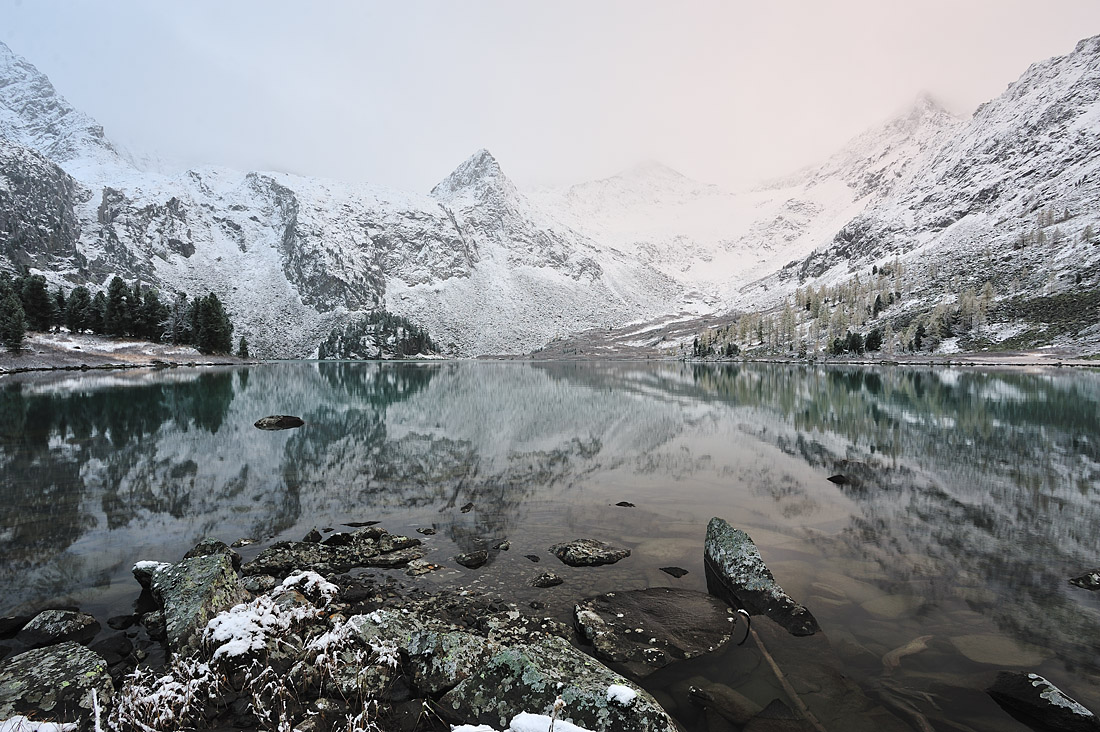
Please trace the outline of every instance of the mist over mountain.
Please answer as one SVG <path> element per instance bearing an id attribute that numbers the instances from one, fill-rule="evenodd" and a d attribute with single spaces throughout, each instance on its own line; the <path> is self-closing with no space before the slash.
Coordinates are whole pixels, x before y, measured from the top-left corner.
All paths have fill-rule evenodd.
<path id="1" fill-rule="evenodd" d="M 560 338 L 716 314 L 779 307 L 799 289 L 871 277 L 887 263 L 904 264 L 914 292 L 893 315 L 921 313 L 990 282 L 997 299 L 1021 321 L 1030 311 L 1007 300 L 1096 290 L 1100 124 L 1100 41 L 1099 37 L 1082 41 L 1071 54 L 1034 64 L 1008 89 L 964 121 L 947 113 L 927 94 L 893 119 L 867 130 L 823 163 L 745 191 L 732 192 L 693 180 L 655 161 L 607 178 L 556 190 L 520 191 L 488 150 L 477 151 L 427 194 L 278 173 L 207 167 L 172 173 L 151 170 L 114 146 L 97 122 L 70 105 L 35 67 L 0 43 L 0 269 L 43 273 L 53 286 L 102 288 L 116 275 L 170 292 L 216 293 L 257 356 L 310 356 L 331 330 L 381 307 L 425 327 L 445 353 L 462 356 L 528 353 Z M 1047 333 L 1051 342 L 1085 347 L 1100 340 L 1094 316 L 1092 326 Z"/>

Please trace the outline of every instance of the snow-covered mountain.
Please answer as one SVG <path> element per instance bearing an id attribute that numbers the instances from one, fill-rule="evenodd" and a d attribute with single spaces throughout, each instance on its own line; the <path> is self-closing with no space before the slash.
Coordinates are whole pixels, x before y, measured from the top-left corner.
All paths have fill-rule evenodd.
<path id="1" fill-rule="evenodd" d="M 964 284 L 975 288 L 992 279 L 1001 296 L 1008 288 L 1046 294 L 1096 282 L 1100 249 L 1083 240 L 1097 227 L 1100 189 L 1100 37 L 1082 41 L 1071 55 L 1035 64 L 1002 95 L 965 120 L 954 118 L 926 96 L 894 118 L 859 136 L 825 162 L 751 190 L 729 193 L 652 162 L 601 180 L 557 190 L 520 192 L 488 151 L 478 151 L 427 194 L 270 172 L 243 172 L 211 167 L 171 173 L 145 169 L 110 143 L 100 126 L 59 97 L 47 78 L 0 43 L 0 267 L 41 270 L 55 283 L 104 285 L 114 274 L 195 295 L 214 290 L 257 355 L 308 356 L 331 329 L 379 306 L 417 322 L 448 352 L 460 355 L 527 353 L 560 336 L 779 304 L 800 285 L 835 283 L 899 257 L 919 283 L 919 307 L 929 307 Z"/>
<path id="2" fill-rule="evenodd" d="M 936 149 L 961 123 L 924 94 L 908 110 L 852 140 L 846 147 L 822 164 L 747 191 L 731 192 L 695 181 L 659 163 L 649 163 L 602 180 L 539 193 L 540 202 L 580 232 L 651 265 L 720 308 L 735 300 L 738 289 L 777 270 L 783 263 L 802 258 L 829 240 L 849 221 L 873 203 L 886 197 L 928 152 Z"/>
<path id="3" fill-rule="evenodd" d="M 909 303 L 918 310 L 955 297 L 964 289 L 979 290 L 989 281 L 998 295 L 1027 297 L 1088 294 L 1100 285 L 1100 235 L 1100 154 L 1100 40 L 1099 36 L 1081 41 L 1071 54 L 1036 63 L 995 99 L 979 107 L 969 120 L 948 124 L 922 148 L 906 153 L 888 194 L 872 201 L 812 254 L 740 293 L 738 305 L 756 307 L 786 295 L 798 285 L 835 283 L 898 258 L 920 297 Z M 1100 340 L 1100 332 L 1095 332 L 1079 334 L 1087 340 Z"/>

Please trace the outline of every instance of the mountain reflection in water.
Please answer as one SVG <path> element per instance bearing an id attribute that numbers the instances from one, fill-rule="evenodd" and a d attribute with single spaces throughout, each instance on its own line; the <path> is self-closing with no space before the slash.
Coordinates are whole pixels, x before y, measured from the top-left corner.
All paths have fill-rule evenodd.
<path id="1" fill-rule="evenodd" d="M 278 364 L 224 370 L 6 377 L 0 384 L 0 613 L 24 612 L 49 604 L 75 604 L 104 612 L 124 612 L 137 592 L 128 570 L 135 559 L 175 560 L 203 536 L 299 539 L 308 529 L 370 519 L 399 532 L 434 525 L 429 559 L 454 569 L 427 581 L 477 587 L 522 599 L 545 597 L 525 584 L 535 567 L 522 554 L 543 554 L 548 544 L 586 535 L 631 546 L 632 560 L 585 574 L 554 565 L 567 581 L 555 594 L 562 615 L 584 593 L 664 584 L 704 590 L 701 554 L 706 521 L 717 514 L 750 532 L 785 590 L 810 607 L 857 676 L 881 673 L 881 655 L 920 636 L 933 635 L 927 650 L 904 659 L 901 669 L 976 688 L 999 667 L 1042 672 L 1088 706 L 1100 707 L 1100 597 L 1067 584 L 1066 578 L 1100 565 L 1100 418 L 1100 376 L 1094 373 L 761 365 L 444 363 L 440 364 L 325 363 Z M 506 538 L 513 548 L 476 573 L 456 569 L 453 554 L 493 546 Z M 252 422 L 267 414 L 299 414 L 307 424 L 296 431 L 260 432 Z M 655 570 L 671 563 L 691 571 L 680 581 Z M 836 473 L 847 477 L 845 486 L 825 480 Z M 638 505 L 634 510 L 612 506 L 622 499 Z"/>

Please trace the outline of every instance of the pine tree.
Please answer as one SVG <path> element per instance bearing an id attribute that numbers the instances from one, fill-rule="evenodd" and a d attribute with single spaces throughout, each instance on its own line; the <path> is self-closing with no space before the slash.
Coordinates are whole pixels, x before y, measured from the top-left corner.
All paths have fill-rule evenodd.
<path id="1" fill-rule="evenodd" d="M 61 288 L 59 287 L 54 296 L 54 302 L 55 304 L 53 312 L 54 317 L 52 325 L 56 331 L 59 331 L 61 326 L 65 324 L 67 305 L 65 297 Z"/>
<path id="2" fill-rule="evenodd" d="M 221 304 L 215 294 L 211 293 L 206 296 L 195 301 L 192 306 L 192 322 L 193 344 L 200 352 L 208 354 L 216 353 L 227 354 L 232 351 L 232 325 Z"/>
<path id="3" fill-rule="evenodd" d="M 240 339 L 237 353 L 237 357 L 243 359 L 249 359 L 250 357 L 247 338 L 243 337 L 243 335 Z"/>
<path id="4" fill-rule="evenodd" d="M 106 299 L 106 307 L 104 313 L 104 328 L 106 333 L 113 336 L 125 336 L 130 334 L 132 328 L 131 309 L 130 303 L 131 297 L 130 289 L 120 277 L 116 276 L 109 283 Z"/>
<path id="5" fill-rule="evenodd" d="M 23 308 L 20 300 L 10 288 L 7 293 L 0 298 L 0 343 L 12 353 L 16 353 L 22 348 L 26 327 L 26 323 Z"/>
<path id="6" fill-rule="evenodd" d="M 106 322 L 106 318 L 107 298 L 103 292 L 99 291 L 93 297 L 85 322 L 87 328 L 94 334 L 101 335 L 107 333 Z"/>
<path id="7" fill-rule="evenodd" d="M 65 323 L 70 332 L 79 333 L 91 329 L 92 315 L 90 311 L 92 306 L 92 300 L 90 292 L 87 287 L 79 286 L 71 292 L 66 305 L 65 316 Z"/>
<path id="8" fill-rule="evenodd" d="M 55 301 L 48 293 L 45 278 L 40 275 L 30 275 L 23 278 L 20 301 L 27 325 L 31 330 L 46 332 L 50 330 L 54 322 Z"/>

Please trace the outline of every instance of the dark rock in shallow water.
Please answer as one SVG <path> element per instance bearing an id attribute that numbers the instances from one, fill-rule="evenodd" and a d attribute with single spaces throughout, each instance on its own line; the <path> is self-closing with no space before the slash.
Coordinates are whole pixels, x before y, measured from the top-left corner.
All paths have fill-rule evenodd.
<path id="1" fill-rule="evenodd" d="M 322 542 L 323 536 L 319 530 L 314 526 L 302 539 L 303 542 L 318 543 Z"/>
<path id="2" fill-rule="evenodd" d="M 539 588 L 548 588 L 554 586 L 560 585 L 564 582 L 560 577 L 550 572 L 545 572 L 534 578 L 531 582 L 532 586 Z"/>
<path id="3" fill-rule="evenodd" d="M 26 646 L 34 648 L 52 645 L 65 641 L 71 641 L 85 645 L 100 631 L 101 627 L 94 617 L 85 613 L 63 610 L 45 610 L 37 615 L 21 629 L 17 636 L 17 640 Z"/>
<path id="4" fill-rule="evenodd" d="M 712 518 L 708 525 L 705 546 L 705 567 L 709 592 L 736 607 L 744 608 L 753 615 L 765 615 L 794 635 L 802 636 L 815 634 L 820 628 L 814 616 L 804 607 L 793 600 L 777 583 L 748 534 L 731 526 L 721 518 Z"/>
<path id="5" fill-rule="evenodd" d="M 1072 578 L 1068 580 L 1070 584 L 1093 591 L 1100 590 L 1100 567 L 1077 577 Z"/>
<path id="6" fill-rule="evenodd" d="M 636 505 L 632 503 L 627 501 L 621 501 L 617 503 L 616 502 L 615 506 L 620 507 L 631 507 L 632 509 Z"/>
<path id="7" fill-rule="evenodd" d="M 676 578 L 680 578 L 688 574 L 688 571 L 679 567 L 661 567 L 659 570 Z"/>
<path id="8" fill-rule="evenodd" d="M 137 618 L 132 614 L 126 615 L 113 616 L 106 621 L 109 628 L 121 631 L 125 630 L 131 627 L 137 622 Z"/>
<path id="9" fill-rule="evenodd" d="M 369 526 L 333 543 L 295 542 L 277 542 L 261 552 L 257 557 L 242 567 L 242 573 L 246 575 L 268 574 L 277 577 L 283 577 L 297 570 L 312 570 L 324 575 L 338 574 L 359 567 L 402 567 L 412 560 L 422 558 L 424 552 L 417 548 L 421 543 L 419 539 L 389 534 L 381 527 Z M 334 534 L 329 540 L 346 536 L 342 534 Z"/>
<path id="10" fill-rule="evenodd" d="M 37 722 L 77 722 L 86 727 L 92 727 L 93 694 L 100 709 L 107 710 L 114 690 L 106 662 L 94 652 L 74 642 L 66 641 L 54 646 L 25 652 L 11 658 L 0 665 L 0 721 L 20 715 L 31 717 Z"/>
<path id="11" fill-rule="evenodd" d="M 280 430 L 300 427 L 306 423 L 300 418 L 295 416 L 281 415 L 270 416 L 264 417 L 255 422 L 254 426 L 262 430 Z"/>
<path id="12" fill-rule="evenodd" d="M 762 711 L 760 705 L 735 690 L 721 684 L 713 683 L 707 683 L 703 685 L 689 687 L 689 697 L 692 703 L 710 710 L 714 710 L 722 718 L 740 727 Z"/>
<path id="13" fill-rule="evenodd" d="M 417 532 L 427 536 L 435 535 L 438 531 L 434 528 L 426 527 L 416 528 Z"/>
<path id="14" fill-rule="evenodd" d="M 831 482 L 837 485 L 848 485 L 851 483 L 850 479 L 846 476 L 841 474 L 837 474 L 826 478 Z"/>
<path id="15" fill-rule="evenodd" d="M 727 642 L 734 627 L 735 615 L 722 601 L 703 593 L 670 588 L 650 588 L 643 590 L 609 593 L 584 600 L 574 607 L 575 622 L 585 638 L 593 644 L 594 655 L 601 660 L 621 664 L 635 676 L 641 678 L 677 660 L 695 657 L 713 650 Z"/>
<path id="16" fill-rule="evenodd" d="M 613 564 L 631 555 L 629 549 L 615 547 L 602 541 L 590 539 L 580 539 L 575 541 L 556 544 L 549 547 L 549 551 L 559 558 L 564 563 L 573 567 Z"/>
<path id="17" fill-rule="evenodd" d="M 532 554 L 527 554 L 523 556 L 533 562 L 537 563 L 541 561 L 541 559 L 538 555 Z"/>
<path id="18" fill-rule="evenodd" d="M 184 555 L 184 559 L 202 556 L 207 556 L 215 554 L 225 554 L 229 556 L 232 562 L 234 569 L 239 569 L 242 561 L 240 554 L 222 541 L 212 537 L 207 537 L 198 543 Z"/>
<path id="19" fill-rule="evenodd" d="M 20 630 L 32 619 L 32 616 L 26 615 L 10 616 L 0 617 L 0 639 L 12 638 Z"/>
<path id="20" fill-rule="evenodd" d="M 487 550 L 479 550 L 477 551 L 465 553 L 458 555 L 454 558 L 457 563 L 465 567 L 472 569 L 483 566 L 488 560 L 489 556 Z"/>
<path id="21" fill-rule="evenodd" d="M 1043 677 L 1032 673 L 1002 671 L 987 692 L 994 700 L 1013 715 L 1036 730 L 1064 730 L 1068 732 L 1095 732 L 1100 729 L 1100 722 L 1092 712 L 1065 694 Z"/>
<path id="22" fill-rule="evenodd" d="M 100 655 L 111 666 L 121 662 L 130 655 L 133 650 L 133 642 L 123 633 L 117 633 L 92 644 L 89 648 Z"/>

